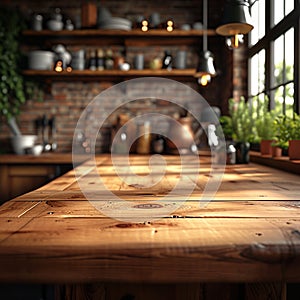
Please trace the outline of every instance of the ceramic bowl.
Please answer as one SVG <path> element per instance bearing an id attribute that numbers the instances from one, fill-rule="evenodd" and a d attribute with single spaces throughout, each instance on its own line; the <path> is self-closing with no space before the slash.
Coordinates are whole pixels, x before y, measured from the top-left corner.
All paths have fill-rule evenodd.
<path id="1" fill-rule="evenodd" d="M 53 66 L 55 55 L 54 53 L 50 51 L 39 50 L 35 50 L 28 53 L 28 65 L 29 69 L 38 70 L 52 70 L 53 68 Z"/>
<path id="2" fill-rule="evenodd" d="M 15 154 L 21 155 L 26 153 L 27 149 L 31 149 L 34 145 L 37 139 L 37 136 L 35 135 L 18 135 L 20 136 L 15 136 L 11 137 L 11 141 L 13 150 Z"/>
<path id="3" fill-rule="evenodd" d="M 64 25 L 63 21 L 57 20 L 52 19 L 48 21 L 47 22 L 46 24 L 48 29 L 54 31 L 59 31 L 63 29 Z"/>

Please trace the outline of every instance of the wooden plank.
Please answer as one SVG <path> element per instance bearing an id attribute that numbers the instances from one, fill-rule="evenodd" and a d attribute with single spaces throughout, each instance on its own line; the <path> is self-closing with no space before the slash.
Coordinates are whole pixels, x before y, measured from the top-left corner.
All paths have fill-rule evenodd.
<path id="1" fill-rule="evenodd" d="M 299 256 L 300 244 L 299 233 L 300 219 L 258 219 L 254 222 L 250 219 L 241 219 L 237 222 L 231 219 L 172 219 L 143 224 L 122 223 L 107 219 L 95 219 L 76 218 L 72 219 L 42 218 L 33 220 L 0 244 L 0 262 L 2 269 L 0 280 L 21 281 L 25 279 L 29 281 L 74 282 L 100 281 L 155 282 L 199 282 L 284 281 L 299 280 Z M 14 260 L 9 259 L 13 254 Z"/>
<path id="2" fill-rule="evenodd" d="M 263 300 L 267 299 L 274 300 L 285 300 L 287 299 L 286 294 L 286 284 L 284 283 L 250 283 L 252 284 L 247 283 L 249 284 L 245 284 L 245 300 Z"/>
<path id="3" fill-rule="evenodd" d="M 33 217 L 37 216 L 42 213 L 42 212 L 48 208 L 45 204 L 44 202 L 38 201 L 28 201 L 24 202 L 18 201 L 9 201 L 0 206 L 0 219 L 1 217 L 12 218 L 20 218 L 25 216 L 28 217 Z"/>
<path id="4" fill-rule="evenodd" d="M 210 202 L 207 206 L 201 207 L 198 201 L 186 201 L 175 210 L 170 212 L 167 217 L 172 218 L 251 218 L 299 218 L 299 202 L 289 203 L 285 201 L 229 201 L 225 202 L 215 201 Z M 93 202 L 81 199 L 85 196 L 79 193 L 73 199 L 74 193 L 70 193 L 67 197 L 64 192 L 62 196 L 66 196 L 66 200 L 61 200 L 61 193 L 57 193 L 50 197 L 45 201 L 40 202 L 39 208 L 44 207 L 40 214 L 34 216 L 43 217 L 66 218 L 87 218 L 104 217 L 100 210 L 102 201 L 106 208 L 111 204 L 103 200 L 99 200 L 99 206 L 93 205 Z M 10 204 L 14 210 L 18 211 L 26 210 L 26 207 L 31 205 L 29 201 L 23 204 L 16 201 Z M 111 205 L 111 209 L 122 209 L 123 205 L 123 201 L 114 201 Z M 153 203 L 153 202 L 142 199 L 133 202 L 129 207 L 136 207 L 138 204 Z M 0 216 L 8 213 L 5 205 L 3 210 L 0 209 Z M 126 210 L 124 213 L 130 215 Z M 19 213 L 15 212 L 14 217 Z M 170 203 L 165 204 L 169 207 Z"/>
<path id="5" fill-rule="evenodd" d="M 1 223 L 0 232 L 0 244 L 7 239 L 13 234 L 18 231 L 32 220 L 32 218 L 30 217 L 25 217 L 21 218 L 15 217 L 0 217 L 0 225 Z M 10 252 L 12 253 L 6 253 L 7 257 L 7 259 L 13 259 L 14 257 L 14 251 Z"/>

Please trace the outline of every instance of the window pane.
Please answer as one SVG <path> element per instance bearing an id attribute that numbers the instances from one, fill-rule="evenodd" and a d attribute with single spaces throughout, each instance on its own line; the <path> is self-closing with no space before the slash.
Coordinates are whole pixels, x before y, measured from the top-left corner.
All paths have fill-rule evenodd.
<path id="1" fill-rule="evenodd" d="M 249 82 L 250 90 L 250 95 L 257 95 L 258 93 L 258 79 L 257 81 L 258 73 L 258 56 L 257 54 L 253 56 L 250 61 L 250 84 Z"/>
<path id="2" fill-rule="evenodd" d="M 294 30 L 292 27 L 290 30 L 286 32 L 285 37 L 285 77 L 286 81 L 293 80 L 294 76 Z"/>
<path id="3" fill-rule="evenodd" d="M 253 45 L 257 43 L 259 39 L 261 39 L 265 34 L 265 0 L 257 0 L 251 7 L 251 16 L 254 27 L 250 33 L 250 37 L 249 42 L 250 40 L 250 45 Z"/>
<path id="4" fill-rule="evenodd" d="M 274 94 L 275 108 L 275 112 L 278 114 L 282 114 L 283 112 L 283 105 L 284 101 L 283 94 L 283 86 L 281 86 L 274 91 L 271 92 Z"/>
<path id="5" fill-rule="evenodd" d="M 292 117 L 293 117 L 294 105 L 294 82 L 287 84 L 285 88 L 285 105 L 286 115 Z"/>
<path id="6" fill-rule="evenodd" d="M 294 8 L 294 0 L 285 0 L 285 16 L 289 14 Z"/>
<path id="7" fill-rule="evenodd" d="M 258 61 L 259 59 L 259 74 L 258 78 L 259 92 L 263 91 L 265 87 L 265 50 L 261 50 L 258 54 L 259 57 Z"/>
<path id="8" fill-rule="evenodd" d="M 250 63 L 250 80 L 249 84 L 250 88 L 250 95 L 254 96 L 263 91 L 265 87 L 265 50 L 261 50 L 260 52 L 251 58 Z"/>
<path id="9" fill-rule="evenodd" d="M 272 80 L 272 87 L 276 86 L 283 83 L 284 71 L 283 67 L 284 55 L 284 37 L 282 34 L 279 38 L 274 41 L 274 57 L 273 68 L 274 72 Z"/>
<path id="10" fill-rule="evenodd" d="M 273 14 L 273 25 L 275 25 L 279 23 L 284 17 L 284 0 L 272 0 Z M 290 0 L 288 1 L 292 1 L 294 0 Z"/>

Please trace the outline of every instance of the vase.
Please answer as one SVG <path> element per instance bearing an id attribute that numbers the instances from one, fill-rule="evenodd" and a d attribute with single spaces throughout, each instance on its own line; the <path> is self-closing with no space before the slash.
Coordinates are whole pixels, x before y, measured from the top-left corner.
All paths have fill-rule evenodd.
<path id="1" fill-rule="evenodd" d="M 248 164 L 249 162 L 249 157 L 250 143 L 248 142 L 238 142 L 235 144 L 236 152 L 236 163 L 239 164 Z"/>
<path id="2" fill-rule="evenodd" d="M 290 140 L 289 142 L 288 155 L 291 161 L 292 160 L 300 160 L 300 140 Z"/>

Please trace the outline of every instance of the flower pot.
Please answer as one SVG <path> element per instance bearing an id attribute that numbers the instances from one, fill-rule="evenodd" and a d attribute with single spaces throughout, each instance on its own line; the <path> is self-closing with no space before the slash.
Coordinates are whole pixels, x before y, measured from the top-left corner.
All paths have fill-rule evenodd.
<path id="1" fill-rule="evenodd" d="M 239 164 L 245 164 L 249 163 L 249 157 L 250 143 L 248 142 L 238 142 L 235 144 L 236 152 L 236 163 Z"/>
<path id="2" fill-rule="evenodd" d="M 281 157 L 282 155 L 282 148 L 281 148 L 277 146 L 272 146 L 272 157 Z"/>
<path id="3" fill-rule="evenodd" d="M 289 143 L 288 153 L 290 160 L 300 160 L 300 140 L 290 140 Z"/>
<path id="4" fill-rule="evenodd" d="M 260 145 L 260 151 L 262 155 L 271 155 L 272 153 L 272 143 L 275 141 L 271 140 L 261 140 Z"/>

